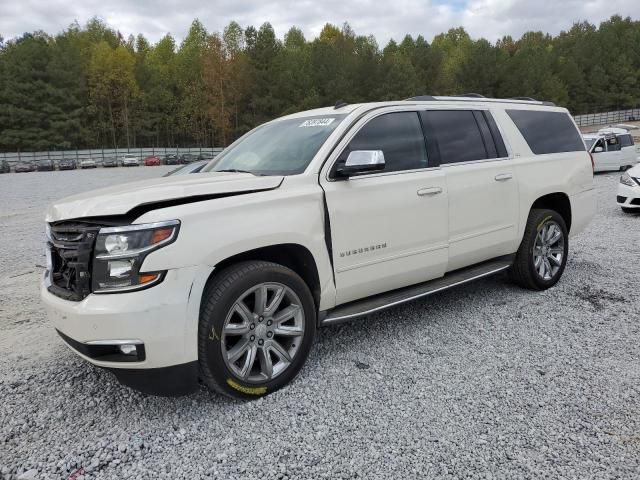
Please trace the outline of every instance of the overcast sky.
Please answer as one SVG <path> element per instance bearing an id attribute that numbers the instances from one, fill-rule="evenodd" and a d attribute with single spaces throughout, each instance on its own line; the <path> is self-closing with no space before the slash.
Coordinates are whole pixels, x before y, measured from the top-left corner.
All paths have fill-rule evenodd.
<path id="1" fill-rule="evenodd" d="M 83 24 L 92 17 L 97 16 L 125 35 L 141 33 L 154 42 L 169 32 L 179 41 L 183 38 L 193 18 L 199 18 L 209 31 L 220 31 L 233 19 L 244 27 L 251 25 L 258 26 L 266 21 L 270 21 L 280 39 L 293 24 L 300 27 L 308 38 L 315 37 L 326 22 L 340 25 L 347 20 L 357 34 L 374 34 L 382 47 L 391 37 L 400 40 L 406 33 L 421 34 L 429 41 L 436 35 L 453 27 L 462 26 L 475 38 L 484 37 L 492 41 L 508 34 L 518 37 L 527 30 L 540 30 L 555 34 L 567 29 L 576 21 L 587 20 L 596 24 L 614 14 L 640 19 L 640 0 L 380 0 L 249 0 L 219 1 L 179 0 L 0 0 L 0 35 L 7 39 L 35 30 L 58 33 L 75 20 Z"/>

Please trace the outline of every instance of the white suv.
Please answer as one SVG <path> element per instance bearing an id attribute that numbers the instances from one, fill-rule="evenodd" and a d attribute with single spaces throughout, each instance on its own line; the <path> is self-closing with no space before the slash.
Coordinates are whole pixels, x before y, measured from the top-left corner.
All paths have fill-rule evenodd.
<path id="1" fill-rule="evenodd" d="M 289 115 L 260 126 L 236 141 L 197 175 L 168 177 L 127 184 L 68 198 L 52 205 L 47 213 L 49 260 L 41 291 L 55 328 L 72 350 L 90 362 L 113 371 L 121 382 L 151 393 L 174 394 L 192 391 L 200 377 L 209 387 L 232 397 L 249 398 L 269 393 L 292 381 L 308 356 L 317 327 L 336 324 L 505 270 L 518 285 L 535 290 L 547 289 L 557 283 L 566 265 L 570 236 L 584 229 L 595 211 L 592 164 L 579 133 L 567 110 L 536 101 L 446 97 L 418 97 L 403 101 L 336 106 Z"/>
<path id="2" fill-rule="evenodd" d="M 638 162 L 638 156 L 634 142 L 632 137 L 628 130 L 619 128 L 606 128 L 600 130 L 596 133 L 583 135 L 587 147 L 593 158 L 595 172 L 627 170 Z"/>

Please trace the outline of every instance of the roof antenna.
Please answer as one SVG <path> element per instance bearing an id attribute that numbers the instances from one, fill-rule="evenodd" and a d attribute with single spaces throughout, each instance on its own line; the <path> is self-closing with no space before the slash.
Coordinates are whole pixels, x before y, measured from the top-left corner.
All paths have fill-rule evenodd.
<path id="1" fill-rule="evenodd" d="M 338 109 L 348 105 L 348 103 L 347 103 L 342 100 L 337 100 L 335 104 L 334 109 Z"/>

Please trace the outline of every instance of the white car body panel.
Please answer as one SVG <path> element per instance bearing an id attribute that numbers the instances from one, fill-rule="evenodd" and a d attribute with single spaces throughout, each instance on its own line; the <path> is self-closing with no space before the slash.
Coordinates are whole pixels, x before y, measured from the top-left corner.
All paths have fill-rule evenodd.
<path id="1" fill-rule="evenodd" d="M 630 186 L 620 183 L 618 184 L 617 195 L 619 197 L 626 197 L 624 202 L 616 201 L 619 206 L 631 209 L 638 209 L 640 212 L 640 165 L 633 167 L 625 172 L 636 181 L 636 185 Z"/>
<path id="2" fill-rule="evenodd" d="M 320 109 L 296 114 L 284 118 L 342 114 L 348 115 L 331 134 L 302 174 L 289 176 L 256 176 L 240 173 L 212 173 L 161 178 L 111 187 L 63 199 L 47 209 L 46 222 L 126 214 L 141 205 L 170 201 L 161 208 L 149 209 L 132 221 L 137 224 L 180 219 L 180 230 L 176 241 L 147 255 L 141 271 L 167 270 L 165 281 L 147 290 L 123 294 L 91 294 L 79 303 L 60 299 L 43 287 L 42 296 L 56 328 L 80 342 L 102 339 L 135 338 L 149 345 L 147 358 L 143 363 L 91 362 L 114 368 L 155 368 L 197 360 L 198 315 L 203 288 L 210 274 L 226 259 L 262 247 L 292 244 L 305 248 L 314 258 L 320 282 L 318 310 L 324 311 L 353 300 L 443 276 L 447 272 L 517 251 L 532 204 L 540 197 L 553 193 L 567 196 L 572 207 L 571 235 L 583 230 L 595 212 L 591 162 L 586 151 L 534 156 L 504 107 L 562 112 L 566 109 L 512 101 L 442 99 L 435 102 L 389 102 Z M 395 111 L 413 111 L 425 109 L 490 109 L 506 144 L 509 157 L 400 172 L 372 173 L 341 181 L 332 180 L 328 172 L 344 147 L 362 125 L 379 114 Z"/>
<path id="3" fill-rule="evenodd" d="M 169 177 L 165 177 L 116 185 L 67 197 L 49 206 L 46 215 L 46 221 L 50 222 L 90 216 L 103 216 L 124 214 L 138 205 L 189 197 L 199 197 L 241 192 L 251 190 L 263 190 L 275 188 L 282 182 L 282 177 L 275 176 L 267 177 L 257 177 L 250 174 L 228 173 L 204 173 L 206 174 Z"/>
<path id="4" fill-rule="evenodd" d="M 125 166 L 139 166 L 140 164 L 140 158 L 134 155 L 124 155 L 122 158 L 122 165 Z"/>

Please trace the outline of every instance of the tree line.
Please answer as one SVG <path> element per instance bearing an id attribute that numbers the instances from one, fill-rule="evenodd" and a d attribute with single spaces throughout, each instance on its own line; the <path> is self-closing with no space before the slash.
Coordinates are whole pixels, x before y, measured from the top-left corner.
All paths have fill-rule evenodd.
<path id="1" fill-rule="evenodd" d="M 420 94 L 444 95 L 474 92 L 490 97 L 527 96 L 551 101 L 570 109 L 573 115 L 640 105 L 640 22 L 615 15 L 598 26 L 582 21 L 556 36 L 530 31 L 517 40 L 507 35 L 493 44 L 483 38 L 475 40 L 461 27 L 435 36 L 430 43 L 422 36 L 407 35 L 399 42 L 391 40 L 381 49 L 373 36 L 357 35 L 349 25 L 325 25 L 318 37 L 308 41 L 299 28 L 293 27 L 279 40 L 268 22 L 257 28 L 232 22 L 221 32 L 210 32 L 196 19 L 180 45 L 168 34 L 153 45 L 142 35 L 126 38 L 96 18 L 81 26 L 76 23 L 54 37 L 43 32 L 28 33 L 5 42 L 0 35 L 0 150 L 13 151 L 88 148 L 191 146 L 225 146 L 258 124 L 287 113 L 333 104 L 339 99 L 350 103 L 400 99 Z"/>

